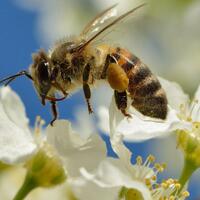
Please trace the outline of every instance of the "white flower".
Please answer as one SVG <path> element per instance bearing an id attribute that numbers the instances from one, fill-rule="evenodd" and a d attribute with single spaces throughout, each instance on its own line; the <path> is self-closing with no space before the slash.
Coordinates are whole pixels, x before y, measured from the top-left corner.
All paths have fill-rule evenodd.
<path id="1" fill-rule="evenodd" d="M 183 90 L 180 88 L 178 88 L 177 93 L 181 94 L 182 93 L 183 100 L 183 101 L 175 106 L 178 111 L 179 111 L 178 116 L 184 124 L 185 120 L 187 122 L 191 125 L 192 129 L 188 130 L 182 130 L 182 129 L 177 131 L 177 139 L 178 147 L 180 147 L 183 151 L 185 159 L 185 164 L 186 166 L 189 162 L 191 164 L 187 166 L 195 166 L 194 170 L 200 167 L 200 161 L 199 157 L 200 147 L 200 86 L 199 86 L 192 100 L 190 100 L 188 96 L 184 94 Z M 167 85 L 170 85 L 169 81 Z"/>
<path id="2" fill-rule="evenodd" d="M 28 126 L 28 120 L 26 116 L 24 106 L 17 94 L 12 91 L 9 87 L 2 87 L 0 90 L 0 160 L 6 163 L 11 164 L 22 161 L 28 157 L 35 152 L 36 148 L 37 148 Z"/>
<path id="3" fill-rule="evenodd" d="M 28 124 L 28 120 L 26 116 L 25 111 L 23 104 L 17 94 L 8 87 L 4 87 L 0 89 L 0 112 L 1 110 L 0 119 L 0 161 L 11 164 L 15 164 L 17 162 L 25 162 L 39 150 L 47 145 L 53 147 L 54 151 L 57 151 L 57 155 L 65 162 L 66 166 L 65 166 L 68 172 L 68 176 L 79 176 L 79 168 L 85 167 L 89 170 L 93 170 L 98 165 L 101 160 L 106 157 L 106 148 L 103 141 L 98 137 L 100 136 L 94 134 L 89 136 L 78 134 L 73 130 L 72 130 L 70 122 L 66 120 L 59 120 L 55 121 L 54 126 L 49 125 L 46 129 L 43 130 L 44 134 L 42 138 L 40 124 L 36 124 L 36 128 L 35 133 L 31 133 Z M 38 132 L 41 135 L 38 138 Z"/>
<path id="4" fill-rule="evenodd" d="M 100 163 L 99 167 L 92 173 L 90 173 L 84 168 L 81 169 L 81 172 L 84 178 L 80 178 L 72 182 L 71 185 L 74 192 L 80 200 L 92 199 L 94 198 L 98 200 L 102 199 L 109 200 L 120 200 L 124 199 L 128 200 L 135 199 L 151 200 L 168 199 L 173 196 L 178 200 L 183 200 L 188 196 L 188 192 L 185 191 L 178 195 L 177 191 L 179 190 L 180 184 L 175 180 L 169 179 L 160 183 L 157 182 L 157 174 L 163 171 L 164 166 L 156 163 L 154 165 L 155 158 L 151 155 L 147 158 L 145 162 L 142 162 L 142 158 L 138 156 L 134 165 L 131 164 L 131 154 L 129 151 L 121 142 L 117 141 L 116 143 L 113 143 L 113 147 L 119 156 L 118 160 L 116 159 L 108 158 Z"/>
<path id="5" fill-rule="evenodd" d="M 35 179 L 36 187 L 41 187 L 48 188 L 63 183 L 66 179 L 66 171 L 67 173 L 67 178 L 73 180 L 80 175 L 80 169 L 83 167 L 90 171 L 96 169 L 102 159 L 105 159 L 106 155 L 106 148 L 104 143 L 97 134 L 90 135 L 83 133 L 77 134 L 71 127 L 71 123 L 66 120 L 58 120 L 54 122 L 54 126 L 49 125 L 46 129 L 42 130 L 40 129 L 44 122 L 37 118 L 35 130 L 32 134 L 28 125 L 28 121 L 25 115 L 25 109 L 19 97 L 9 88 L 7 87 L 0 90 L 0 105 L 1 113 L 0 132 L 1 136 L 0 143 L 0 155 L 1 161 L 11 164 L 15 164 L 17 161 L 26 164 L 24 165 L 27 170 L 27 174 L 25 178 L 25 183 Z M 66 187 L 66 197 L 68 192 Z M 15 197 L 19 194 L 18 192 Z"/>
<path id="6" fill-rule="evenodd" d="M 104 143 L 97 134 L 93 134 L 89 137 L 85 138 L 81 138 L 80 135 L 73 131 L 69 122 L 67 122 L 64 120 L 59 120 L 57 121 L 56 121 L 53 127 L 49 126 L 48 125 L 47 132 L 47 141 L 53 146 L 54 146 L 58 153 L 62 158 L 64 162 L 66 168 L 69 175 L 75 177 L 80 175 L 79 173 L 79 169 L 84 166 L 86 169 L 90 170 L 94 170 L 98 165 L 100 161 L 106 157 L 106 147 Z"/>
<path id="7" fill-rule="evenodd" d="M 169 97 L 168 90 L 166 91 L 169 102 L 168 109 L 168 114 L 166 120 L 159 120 L 144 116 L 131 106 L 128 107 L 128 112 L 133 117 L 131 118 L 124 117 L 118 109 L 115 104 L 114 97 L 112 99 L 109 110 L 105 107 L 100 107 L 98 113 L 100 119 L 99 126 L 104 132 L 109 133 L 111 137 L 119 135 L 123 135 L 124 140 L 133 141 L 140 141 L 149 139 L 157 137 L 161 137 L 165 136 L 169 134 L 173 131 L 179 129 L 187 129 L 191 128 L 189 124 L 185 121 L 181 120 L 178 115 L 178 111 L 173 107 L 181 101 L 182 96 L 176 91 L 178 86 L 174 84 L 171 84 L 169 90 L 172 90 Z M 175 99 L 175 101 L 171 106 L 171 98 Z M 162 86 L 164 81 L 161 81 Z"/>
<path id="8" fill-rule="evenodd" d="M 189 153 L 184 152 L 196 162 L 200 163 L 199 154 L 200 145 L 198 144 L 200 140 L 200 131 L 199 127 L 200 117 L 200 87 L 198 87 L 196 92 L 192 100 L 190 100 L 189 95 L 185 94 L 181 87 L 177 84 L 166 80 L 162 80 L 163 86 L 166 91 L 167 91 L 169 104 L 175 109 L 176 109 L 179 116 L 183 123 L 186 121 L 194 128 L 188 131 L 182 130 L 176 131 L 179 133 L 177 138 L 179 142 L 176 141 L 175 137 L 171 137 L 161 141 L 155 141 L 150 145 L 149 149 L 157 154 L 157 158 L 162 161 L 164 158 L 167 163 L 168 167 L 168 174 L 170 169 L 170 173 L 174 175 L 178 173 L 183 166 L 183 157 L 181 151 L 175 151 L 177 147 L 178 142 L 178 147 L 180 147 Z M 194 176 L 197 177 L 199 176 Z"/>
<path id="9" fill-rule="evenodd" d="M 179 117 L 182 123 L 183 123 L 187 122 L 192 128 L 188 130 L 182 130 L 177 131 L 179 134 L 178 141 L 179 139 L 178 144 L 181 143 L 182 147 L 188 149 L 185 151 L 191 151 L 187 153 L 192 156 L 192 153 L 191 148 L 195 149 L 194 146 L 199 148 L 196 149 L 200 149 L 199 140 L 200 142 L 200 86 L 198 87 L 196 92 L 192 100 L 190 100 L 189 96 L 185 94 L 181 87 L 173 84 L 168 81 L 165 80 L 164 84 L 163 84 L 165 88 L 168 92 L 169 98 L 169 100 L 173 106 L 177 111 Z M 175 101 L 175 99 L 173 96 L 173 90 L 175 94 L 179 94 L 179 101 Z M 200 153 L 196 152 L 197 154 L 196 156 L 199 157 L 198 155 Z"/>

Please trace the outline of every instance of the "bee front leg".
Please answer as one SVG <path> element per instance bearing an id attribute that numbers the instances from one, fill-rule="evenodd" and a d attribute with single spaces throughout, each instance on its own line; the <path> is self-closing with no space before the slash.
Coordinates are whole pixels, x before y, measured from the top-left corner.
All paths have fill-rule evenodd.
<path id="1" fill-rule="evenodd" d="M 53 118 L 51 122 L 50 121 L 51 126 L 53 126 L 53 122 L 54 123 L 58 116 L 57 108 L 56 103 L 55 101 L 51 101 L 51 108 L 53 116 Z"/>
<path id="2" fill-rule="evenodd" d="M 115 100 L 117 107 L 122 113 L 123 115 L 129 118 L 131 118 L 131 115 L 126 112 L 127 106 L 127 95 L 126 91 L 120 92 L 119 92 L 115 90 L 114 93 Z"/>
<path id="3" fill-rule="evenodd" d="M 91 65 L 87 64 L 84 69 L 83 74 L 83 88 L 84 94 L 86 101 L 88 109 L 89 114 L 93 113 L 93 111 L 90 103 L 91 93 L 90 88 L 88 83 L 90 72 L 90 66 Z"/>

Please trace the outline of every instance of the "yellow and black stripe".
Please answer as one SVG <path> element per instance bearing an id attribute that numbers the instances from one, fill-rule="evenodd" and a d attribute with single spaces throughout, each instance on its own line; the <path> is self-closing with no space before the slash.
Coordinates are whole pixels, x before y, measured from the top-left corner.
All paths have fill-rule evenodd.
<path id="1" fill-rule="evenodd" d="M 143 63 L 142 63 L 140 59 L 128 51 L 128 50 L 118 47 L 112 49 L 112 56 L 123 69 L 126 73 L 128 77 L 129 81 L 129 85 L 128 86 L 127 91 L 132 100 L 132 104 L 138 111 L 147 116 L 161 119 L 165 119 L 167 115 L 167 100 L 165 92 L 162 88 L 160 83 L 155 75 L 153 75 L 149 68 Z"/>

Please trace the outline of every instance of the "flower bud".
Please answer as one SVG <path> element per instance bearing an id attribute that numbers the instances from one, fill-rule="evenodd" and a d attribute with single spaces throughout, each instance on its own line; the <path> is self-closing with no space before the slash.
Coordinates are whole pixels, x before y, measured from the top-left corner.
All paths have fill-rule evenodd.
<path id="1" fill-rule="evenodd" d="M 63 183 L 66 179 L 66 174 L 61 161 L 54 151 L 51 146 L 45 143 L 33 157 L 26 163 L 26 167 L 28 171 L 29 176 L 31 176 L 35 181 L 39 187 L 48 187 L 55 186 L 55 185 Z"/>

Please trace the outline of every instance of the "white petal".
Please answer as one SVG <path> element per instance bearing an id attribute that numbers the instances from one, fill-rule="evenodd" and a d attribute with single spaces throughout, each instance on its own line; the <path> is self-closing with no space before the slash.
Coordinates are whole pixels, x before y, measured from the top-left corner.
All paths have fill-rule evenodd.
<path id="1" fill-rule="evenodd" d="M 118 163 L 119 162 L 121 162 L 122 165 L 126 167 L 126 169 L 131 175 L 132 178 L 143 180 L 147 179 L 155 175 L 154 171 L 150 168 L 146 166 L 143 166 L 142 168 L 136 164 L 132 165 L 131 162 L 131 158 L 133 153 L 123 144 L 123 136 L 121 135 L 113 135 L 115 136 L 111 138 L 111 142 L 113 150 L 114 150 L 119 157 Z"/>
<path id="2" fill-rule="evenodd" d="M 116 187 L 114 188 L 104 188 L 100 187 L 91 181 L 89 181 L 82 177 L 74 179 L 68 179 L 68 183 L 69 183 L 73 192 L 77 199 L 84 200 L 94 200 L 92 199 L 99 200 L 114 200 L 118 199 L 118 193 L 120 189 Z"/>
<path id="3" fill-rule="evenodd" d="M 25 108 L 23 103 L 20 98 L 16 93 L 12 91 L 10 87 L 3 87 L 1 88 L 0 89 L 0 101 L 1 101 L 4 108 L 4 111 L 9 119 L 19 127 L 27 129 L 29 121 L 26 115 Z"/>
<path id="4" fill-rule="evenodd" d="M 55 120 L 53 127 L 50 124 L 47 128 L 46 131 L 47 141 L 51 144 L 57 149 L 58 153 L 62 155 L 62 156 L 70 154 L 73 150 L 85 144 L 86 141 L 85 140 L 81 140 L 81 138 L 75 133 L 74 132 L 71 127 L 71 123 L 69 121 L 65 120 L 57 120 L 56 122 Z"/>
<path id="5" fill-rule="evenodd" d="M 132 107 L 130 107 L 128 111 L 130 115 L 131 113 L 132 118 L 128 119 L 122 115 L 120 111 L 117 108 L 115 104 L 114 97 L 110 105 L 109 111 L 104 107 L 100 108 L 98 113 L 99 117 L 99 128 L 106 133 L 110 133 L 111 139 L 115 135 L 122 135 L 124 139 L 124 140 L 131 141 L 140 141 L 149 139 L 157 137 L 161 137 L 166 136 L 175 130 L 180 129 L 189 129 L 191 128 L 191 124 L 180 120 L 177 116 L 177 112 L 169 107 L 169 110 L 168 115 L 166 120 L 159 120 L 147 117 L 141 114 Z M 109 121 L 109 117 L 110 115 L 110 119 Z"/>
<path id="6" fill-rule="evenodd" d="M 136 189 L 136 190 L 140 191 L 143 196 L 144 200 L 152 200 L 150 191 L 145 185 L 145 184 L 137 180 L 132 179 L 131 174 L 129 174 L 123 166 L 116 160 L 112 159 L 108 159 L 103 161 L 102 161 L 98 168 L 96 172 L 92 174 L 87 172 L 85 169 L 81 169 L 81 172 L 85 179 L 94 183 L 103 188 L 114 188 L 119 189 L 124 186 L 124 187 Z"/>
<path id="7" fill-rule="evenodd" d="M 184 92 L 180 85 L 174 82 L 171 82 L 167 80 L 160 77 L 159 76 L 159 80 L 162 86 L 166 93 L 169 105 L 174 109 L 178 111 L 179 111 L 180 107 L 181 104 L 186 105 L 189 103 L 189 96 L 186 94 Z"/>
<path id="8" fill-rule="evenodd" d="M 101 80 L 98 86 L 97 84 L 97 87 L 93 89 L 93 92 L 92 105 L 94 105 L 94 109 L 99 107 L 102 106 L 108 107 L 111 101 L 112 95 L 113 95 L 113 91 L 111 87 L 105 82 L 101 82 Z"/>
<path id="9" fill-rule="evenodd" d="M 111 139 L 111 144 L 113 149 L 118 156 L 119 157 L 119 161 L 122 162 L 123 165 L 126 166 L 126 167 L 130 174 L 134 171 L 131 170 L 133 170 L 133 166 L 131 165 L 131 161 L 132 153 L 123 143 L 123 136 L 121 135 L 114 135 Z"/>
<path id="10" fill-rule="evenodd" d="M 88 113 L 88 111 L 85 105 L 81 107 L 78 107 L 75 112 L 76 119 L 75 123 L 71 124 L 73 125 L 73 129 L 78 133 L 80 133 L 80 134 L 84 139 L 84 137 L 88 137 L 93 133 L 95 132 L 94 122 L 92 117 Z"/>
<path id="11" fill-rule="evenodd" d="M 0 160 L 6 163 L 12 164 L 24 161 L 28 157 L 34 153 L 36 149 L 36 144 L 35 144 L 27 125 L 28 121 L 25 114 L 25 110 L 21 101 L 17 94 L 13 92 L 10 88 L 6 87 L 0 89 L 0 120 Z"/>
<path id="12" fill-rule="evenodd" d="M 47 141 L 55 147 L 60 155 L 62 156 L 65 162 L 67 171 L 68 171 L 70 177 L 71 176 L 79 176 L 79 170 L 82 166 L 83 167 L 87 168 L 88 170 L 92 170 L 97 167 L 100 161 L 106 157 L 106 148 L 104 142 L 100 139 L 98 135 L 93 134 L 91 137 L 87 138 L 82 138 L 76 133 L 72 130 L 70 122 L 69 122 L 65 120 L 58 120 L 54 123 L 54 127 L 48 126 L 47 129 Z"/>
<path id="13" fill-rule="evenodd" d="M 192 116 L 193 121 L 200 121 L 200 84 L 194 96 L 194 100 L 193 100 L 191 105 L 190 108 Z"/>
<path id="14" fill-rule="evenodd" d="M 103 131 L 105 133 L 109 133 L 110 128 L 109 125 L 109 113 L 107 108 L 103 106 L 100 106 L 97 111 L 98 119 L 98 123 L 97 125 L 99 129 L 100 127 L 101 131 Z"/>

